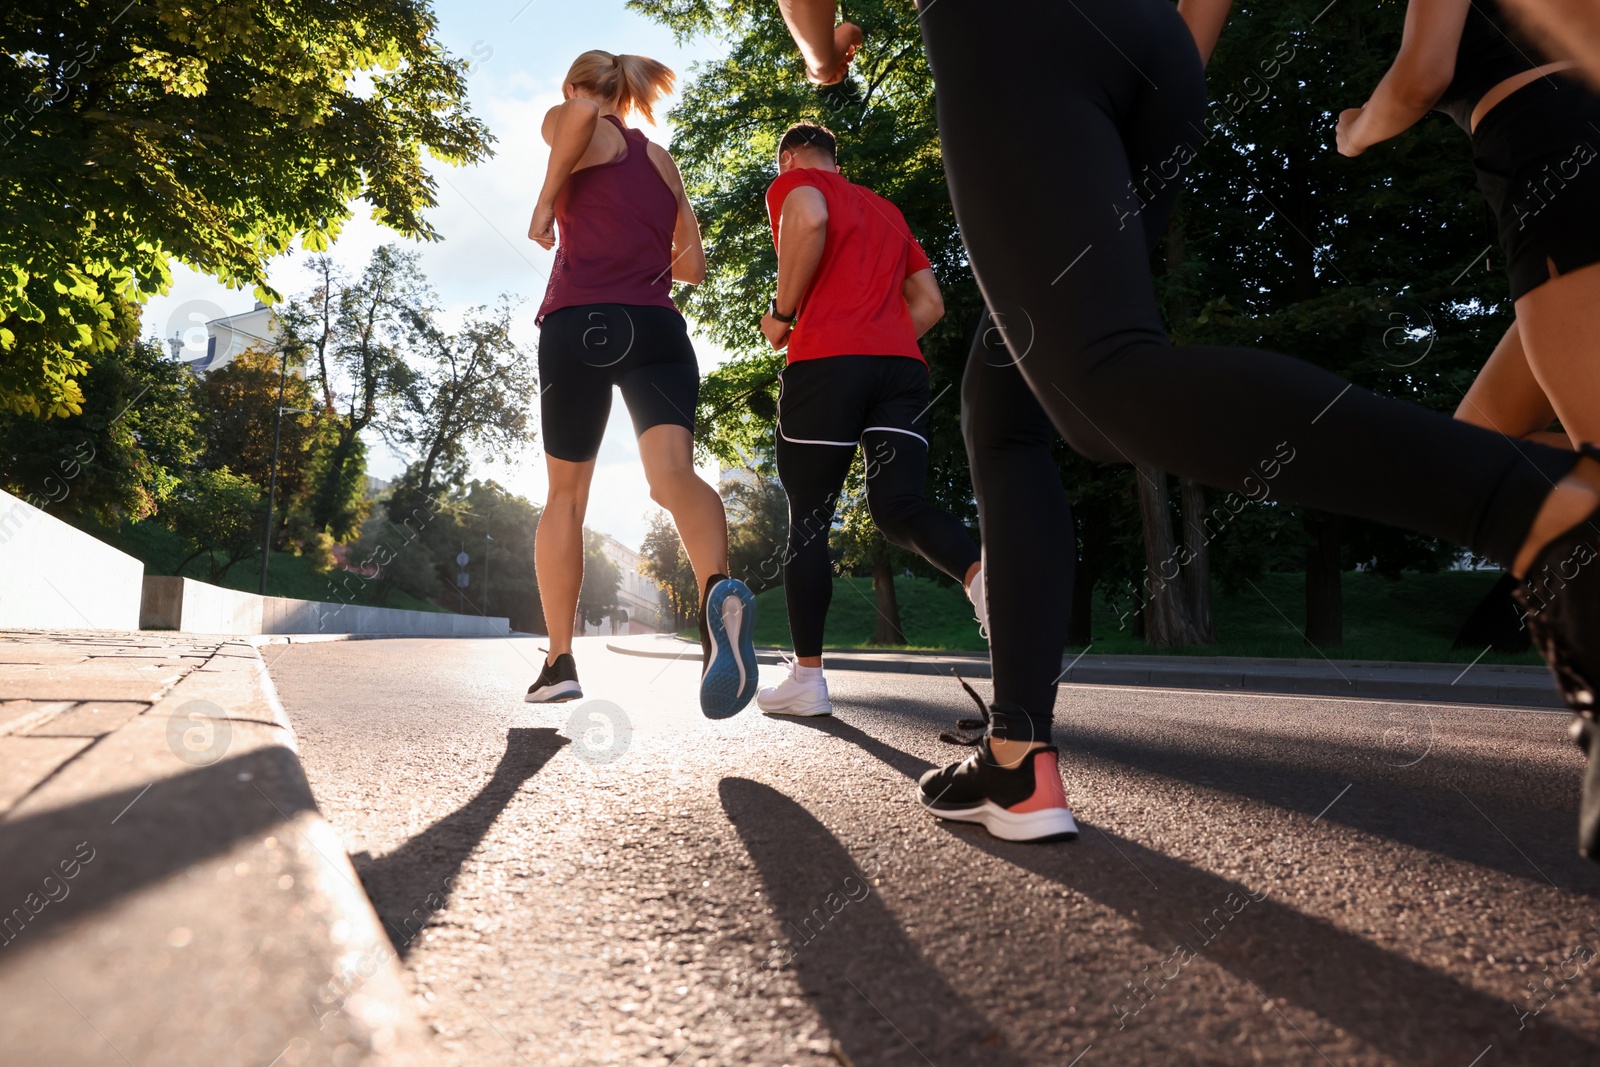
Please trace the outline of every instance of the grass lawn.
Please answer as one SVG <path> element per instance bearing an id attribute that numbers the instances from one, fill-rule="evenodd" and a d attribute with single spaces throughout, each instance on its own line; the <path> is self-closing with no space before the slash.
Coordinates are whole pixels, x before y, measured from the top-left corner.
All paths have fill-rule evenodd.
<path id="1" fill-rule="evenodd" d="M 144 562 L 147 575 L 172 575 L 187 554 L 179 538 L 170 531 L 152 522 L 125 523 L 116 531 L 88 524 L 83 527 L 91 535 Z M 317 601 L 371 604 L 370 598 L 354 597 L 354 588 L 363 584 L 355 580 L 337 596 L 329 584 L 339 572 L 318 573 L 306 558 L 274 551 L 270 556 L 267 595 Z M 234 565 L 219 584 L 225 587 L 254 593 L 259 589 L 259 559 L 251 558 Z M 444 609 L 395 589 L 390 592 L 384 607 L 437 612 Z M 189 564 L 184 576 L 203 581 L 209 581 L 209 567 L 202 557 Z"/>
<path id="2" fill-rule="evenodd" d="M 1328 658 L 1395 661 L 1472 662 L 1480 650 L 1459 650 L 1449 647 L 1465 618 L 1498 577 L 1496 572 L 1407 573 L 1399 582 L 1354 571 L 1343 576 L 1344 645 L 1319 649 Z M 1216 590 L 1213 607 L 1219 643 L 1184 649 L 1150 650 L 1127 629 L 1118 630 L 1117 615 L 1096 598 L 1092 650 L 1095 654 L 1171 654 L 1299 658 L 1319 658 L 1319 651 L 1306 644 L 1296 629 L 1304 627 L 1304 578 L 1298 573 L 1267 574 L 1231 599 Z M 908 648 L 985 651 L 963 591 L 925 579 L 897 578 L 896 587 Z M 838 578 L 826 626 L 828 647 L 866 648 L 872 634 L 875 608 L 870 578 Z M 756 644 L 788 648 L 790 640 L 782 588 L 757 594 Z M 1538 664 L 1536 654 L 1508 655 L 1490 652 L 1479 662 Z M 697 640 L 694 630 L 683 635 Z"/>

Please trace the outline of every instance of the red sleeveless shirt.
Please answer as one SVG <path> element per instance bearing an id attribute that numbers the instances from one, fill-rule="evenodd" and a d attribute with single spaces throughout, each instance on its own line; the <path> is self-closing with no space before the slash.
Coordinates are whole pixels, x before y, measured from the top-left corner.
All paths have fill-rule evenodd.
<path id="1" fill-rule="evenodd" d="M 602 303 L 674 307 L 670 298 L 672 243 L 678 212 L 677 199 L 649 158 L 649 141 L 642 132 L 625 127 L 615 116 L 607 115 L 625 137 L 626 149 L 620 158 L 571 173 L 557 197 L 555 207 L 559 241 L 545 296 L 536 318 L 540 324 L 547 313 L 566 307 Z"/>

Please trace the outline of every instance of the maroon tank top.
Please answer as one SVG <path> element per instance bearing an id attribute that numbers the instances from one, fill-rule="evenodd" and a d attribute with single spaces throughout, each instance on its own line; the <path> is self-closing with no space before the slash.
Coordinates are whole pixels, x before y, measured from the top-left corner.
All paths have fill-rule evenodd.
<path id="1" fill-rule="evenodd" d="M 649 158 L 649 141 L 642 132 L 625 127 L 615 116 L 606 115 L 625 137 L 626 149 L 619 159 L 572 172 L 557 197 L 555 207 L 559 241 L 538 323 L 550 312 L 565 307 L 602 303 L 674 307 L 670 298 L 672 241 L 678 213 L 677 199 Z"/>

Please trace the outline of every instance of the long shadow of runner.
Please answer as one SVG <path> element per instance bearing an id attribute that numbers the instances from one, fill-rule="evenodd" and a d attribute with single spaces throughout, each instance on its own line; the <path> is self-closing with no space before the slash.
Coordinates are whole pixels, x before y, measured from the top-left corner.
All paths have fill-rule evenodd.
<path id="1" fill-rule="evenodd" d="M 945 1063 L 1011 1065 L 1023 1062 L 1004 1046 L 1004 1039 L 917 951 L 848 852 L 819 821 L 792 799 L 762 783 L 729 777 L 718 784 L 722 804 L 765 883 L 775 917 L 791 941 L 790 964 L 802 989 L 852 1063 L 867 1065 Z"/>
<path id="2" fill-rule="evenodd" d="M 1573 822 L 1578 800 L 1581 760 L 1547 781 L 1506 762 L 1487 762 L 1468 752 L 1430 750 L 1425 759 L 1408 766 L 1386 765 L 1382 747 L 1328 741 L 1292 749 L 1266 735 L 1235 727 L 1212 730 L 1205 745 L 1195 724 L 1161 734 L 1086 727 L 1069 721 L 1056 723 L 1055 742 L 1063 748 L 1071 794 L 1070 760 L 1084 755 L 1266 803 L 1542 885 L 1548 876 L 1561 890 L 1600 897 L 1600 870 L 1573 849 Z M 913 779 L 932 764 L 893 749 L 838 719 L 796 719 L 795 722 L 851 741 Z M 913 711 L 926 705 L 910 699 L 853 700 L 861 709 L 927 722 Z M 1328 802 L 1353 784 L 1354 788 L 1329 811 Z M 952 762 L 965 754 L 952 751 Z"/>
<path id="3" fill-rule="evenodd" d="M 1168 958 L 1179 944 L 1256 987 L 1266 996 L 1287 1000 L 1352 1033 L 1399 1062 L 1423 1065 L 1472 1062 L 1492 1041 L 1499 1063 L 1554 1064 L 1600 1063 L 1600 1042 L 1544 1020 L 1521 1031 L 1514 1004 L 1414 961 L 1248 887 L 1080 821 L 1084 836 L 1073 845 L 1027 845 L 999 841 L 976 827 L 945 823 L 950 833 L 972 847 L 1073 890 L 1122 916 L 1158 958 Z M 808 720 L 806 724 L 857 744 L 889 766 L 912 777 L 930 765 L 845 723 Z M 1124 987 L 1105 990 L 1107 1022 L 1140 1004 Z M 1181 975 L 1174 980 L 1192 992 L 1195 978 Z"/>
<path id="4" fill-rule="evenodd" d="M 539 771 L 569 741 L 552 728 L 514 728 L 509 731 L 507 747 L 490 779 L 472 800 L 384 856 L 374 859 L 362 852 L 351 859 L 395 949 L 405 957 L 421 932 L 448 902 L 457 873 L 523 783 Z"/>

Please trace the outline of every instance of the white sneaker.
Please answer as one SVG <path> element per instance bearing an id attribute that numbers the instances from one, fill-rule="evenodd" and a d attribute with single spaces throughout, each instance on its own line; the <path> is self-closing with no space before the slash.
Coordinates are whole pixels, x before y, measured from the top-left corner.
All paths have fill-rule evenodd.
<path id="1" fill-rule="evenodd" d="M 975 610 L 976 618 L 980 628 L 980 634 L 985 640 L 989 640 L 989 623 L 984 570 L 981 566 L 968 588 L 966 593 Z"/>
<path id="2" fill-rule="evenodd" d="M 756 697 L 757 706 L 766 714 L 811 717 L 832 715 L 832 709 L 825 678 L 820 668 L 816 668 L 814 677 L 803 679 L 797 676 L 801 668 L 796 661 L 785 659 L 789 671 L 788 676 L 779 685 L 761 688 Z"/>

